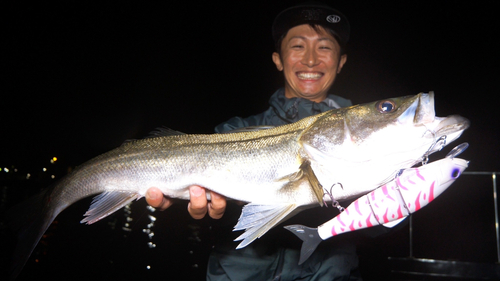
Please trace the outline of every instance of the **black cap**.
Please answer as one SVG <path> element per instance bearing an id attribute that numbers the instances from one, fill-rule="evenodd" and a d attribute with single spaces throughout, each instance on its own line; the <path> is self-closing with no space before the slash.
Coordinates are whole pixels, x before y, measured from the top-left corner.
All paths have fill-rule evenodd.
<path id="1" fill-rule="evenodd" d="M 338 11 L 324 4 L 316 2 L 309 2 L 288 8 L 282 11 L 275 19 L 272 28 L 273 38 L 276 44 L 284 33 L 285 33 L 290 29 L 296 26 L 304 24 L 315 24 L 331 30 L 336 34 L 339 45 L 345 46 L 348 41 L 350 32 L 350 26 L 346 17 Z"/>

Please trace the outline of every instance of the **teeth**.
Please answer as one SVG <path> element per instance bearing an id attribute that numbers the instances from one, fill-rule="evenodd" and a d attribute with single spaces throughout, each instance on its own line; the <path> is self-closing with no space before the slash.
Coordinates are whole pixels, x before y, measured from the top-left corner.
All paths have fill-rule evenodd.
<path id="1" fill-rule="evenodd" d="M 302 73 L 298 73 L 297 75 L 299 79 L 317 79 L 321 78 L 322 74 L 320 73 L 306 73 L 300 72 Z"/>

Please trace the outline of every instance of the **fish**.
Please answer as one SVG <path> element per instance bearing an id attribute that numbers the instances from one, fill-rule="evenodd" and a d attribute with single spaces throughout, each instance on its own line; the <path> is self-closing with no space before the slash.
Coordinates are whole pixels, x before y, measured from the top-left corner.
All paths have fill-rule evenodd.
<path id="1" fill-rule="evenodd" d="M 225 134 L 186 134 L 168 129 L 158 131 L 152 137 L 127 142 L 78 166 L 71 172 L 31 201 L 33 212 L 16 227 L 20 237 L 14 253 L 12 277 L 19 273 L 42 235 L 58 214 L 75 202 L 89 196 L 96 195 L 80 223 L 93 224 L 133 201 L 144 197 L 148 188 L 157 187 L 168 197 L 189 200 L 189 185 L 199 185 L 231 199 L 246 202 L 235 230 L 246 230 L 237 240 L 242 241 L 237 248 L 244 247 L 263 235 L 271 228 L 305 208 L 323 205 L 324 188 L 338 182 L 343 183 L 343 189 L 334 188 L 332 192 L 336 200 L 344 200 L 365 194 L 391 179 L 401 169 L 411 167 L 459 137 L 470 124 L 467 119 L 458 115 L 437 118 L 434 109 L 434 92 L 388 99 L 324 112 L 290 124 L 261 130 L 257 129 Z"/>
<path id="2" fill-rule="evenodd" d="M 305 262 L 314 251 L 320 242 L 341 234 L 379 225 L 383 225 L 390 228 L 398 224 L 408 216 L 426 206 L 445 191 L 450 185 L 454 183 L 468 166 L 469 161 L 454 157 L 460 152 L 469 146 L 465 143 L 453 150 L 443 159 L 419 167 L 405 169 L 392 181 L 355 200 L 337 216 L 316 228 L 309 227 L 302 225 L 290 225 L 283 227 L 292 232 L 303 241 L 299 261 L 299 265 Z"/>

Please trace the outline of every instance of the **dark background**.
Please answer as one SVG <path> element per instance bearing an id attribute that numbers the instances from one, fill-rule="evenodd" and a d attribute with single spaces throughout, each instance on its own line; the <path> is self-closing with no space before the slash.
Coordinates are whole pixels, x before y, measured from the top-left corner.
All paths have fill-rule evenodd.
<path id="1" fill-rule="evenodd" d="M 245 117 L 266 110 L 268 98 L 283 82 L 282 74 L 276 70 L 271 60 L 273 49 L 271 26 L 274 17 L 284 8 L 303 1 L 268 1 L 264 4 L 208 1 L 153 4 L 67 1 L 59 3 L 2 3 L 1 110 L 0 166 L 18 174 L 3 176 L 2 211 L 32 192 L 12 191 L 12 186 L 34 190 L 51 181 L 39 171 L 47 165 L 57 177 L 71 167 L 118 146 L 127 139 L 142 138 L 155 128 L 163 126 L 189 133 L 211 133 L 214 126 L 236 115 Z M 445 153 L 461 142 L 469 142 L 470 147 L 461 157 L 470 160 L 469 171 L 500 171 L 498 140 L 498 51 L 499 24 L 493 1 L 406 1 L 402 3 L 371 1 L 331 1 L 331 5 L 344 13 L 351 22 L 351 37 L 348 48 L 348 60 L 334 87 L 334 93 L 360 103 L 432 90 L 436 93 L 436 115 L 459 114 L 471 119 L 471 126 L 455 144 L 447 147 Z M 428 211 L 435 225 L 426 225 L 427 218 L 422 214 L 421 257 L 430 257 L 485 262 L 496 261 L 492 210 L 491 180 L 468 178 L 455 186 Z M 143 260 L 143 256 L 155 256 L 148 250 L 136 257 L 141 239 L 147 240 L 139 227 L 121 244 L 108 233 L 110 224 L 102 221 L 101 226 L 77 227 L 58 232 L 57 241 L 67 241 L 66 248 L 75 241 L 98 246 L 81 246 L 98 260 L 88 259 L 74 271 L 94 272 L 101 267 L 99 274 L 117 274 L 122 268 L 112 270 L 108 262 L 115 259 L 114 265 L 125 264 L 132 273 L 160 275 L 185 270 L 182 266 L 164 266 L 163 270 L 142 272 L 144 265 L 138 262 L 136 270 L 123 261 L 128 254 L 131 260 Z M 367 247 L 367 252 L 382 255 L 406 254 L 405 235 L 381 238 Z M 88 206 L 87 201 L 71 208 L 58 220 L 77 223 Z M 427 232 L 435 229 L 438 236 L 458 243 L 446 246 L 428 245 Z M 183 261 L 185 247 L 173 254 L 164 242 L 161 259 Z M 185 224 L 184 214 L 172 219 L 175 209 L 158 214 L 167 223 Z M 69 252 L 81 252 L 70 248 L 52 255 L 63 256 L 51 264 L 67 261 Z M 39 182 L 30 184 L 12 180 L 22 178 L 30 172 Z M 186 239 L 193 231 L 182 227 L 174 237 Z M 55 268 L 47 268 L 27 267 L 27 271 L 55 273 Z M 118 248 L 124 253 L 108 259 L 99 250 L 109 254 Z M 143 221 L 146 216 L 143 206 L 136 209 Z M 387 245 L 395 244 L 396 251 L 387 253 Z M 49 159 L 58 157 L 57 165 L 50 166 Z M 455 249 L 459 253 L 445 254 L 448 249 Z M 180 203 L 176 213 L 185 213 Z M 472 212 L 475 217 L 463 218 Z M 124 216 L 120 212 L 117 224 Z M 477 211 L 484 208 L 484 214 Z"/>

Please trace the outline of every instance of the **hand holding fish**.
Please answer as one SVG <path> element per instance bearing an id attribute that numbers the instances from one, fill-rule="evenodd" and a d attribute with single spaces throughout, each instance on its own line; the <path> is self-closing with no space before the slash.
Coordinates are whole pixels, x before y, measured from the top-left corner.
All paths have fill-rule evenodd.
<path id="1" fill-rule="evenodd" d="M 210 192 L 211 198 L 210 202 L 207 201 L 206 190 L 199 186 L 189 186 L 190 202 L 188 206 L 188 211 L 194 219 L 201 219 L 208 213 L 211 218 L 215 219 L 219 219 L 224 215 L 226 204 L 226 198 L 214 192 Z M 172 205 L 172 200 L 164 195 L 159 188 L 153 187 L 147 190 L 147 192 L 145 197 L 148 204 L 163 211 Z"/>

